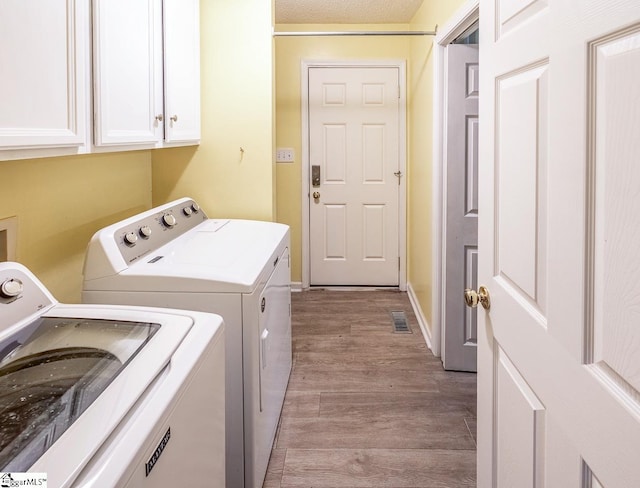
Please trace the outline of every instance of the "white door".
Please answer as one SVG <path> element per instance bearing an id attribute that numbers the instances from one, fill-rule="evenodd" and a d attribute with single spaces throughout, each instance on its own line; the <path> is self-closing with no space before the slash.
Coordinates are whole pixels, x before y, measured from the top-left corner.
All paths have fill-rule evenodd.
<path id="1" fill-rule="evenodd" d="M 198 141 L 200 137 L 200 40 L 199 17 L 199 0 L 164 0 L 163 18 L 164 26 L 164 84 L 165 142 L 173 142 Z"/>
<path id="2" fill-rule="evenodd" d="M 79 146 L 86 143 L 88 72 L 88 7 L 84 2 L 69 0 L 52 0 L 45 2 L 34 0 L 7 0 L 0 2 L 0 117 L 0 149 L 67 146 Z"/>
<path id="3" fill-rule="evenodd" d="M 466 307 L 462 299 L 464 288 L 476 288 L 478 259 L 477 237 L 478 213 L 478 112 L 479 82 L 478 45 L 450 44 L 446 50 L 446 187 L 446 202 L 444 270 L 445 282 L 444 292 L 443 343 L 442 357 L 445 370 L 476 371 L 477 347 L 477 310 Z"/>
<path id="4" fill-rule="evenodd" d="M 143 0 L 132 2 L 128 0 L 94 0 L 93 6 L 94 24 L 93 34 L 94 38 L 94 80 L 95 142 L 97 146 L 156 143 L 162 140 L 164 120 L 162 94 L 162 0 Z"/>
<path id="5" fill-rule="evenodd" d="M 551 488 L 635 488 L 640 486 L 640 213 L 640 163 L 640 3 L 636 0 L 481 0 L 481 62 L 479 216 L 479 283 L 490 290 L 491 310 L 479 310 L 478 344 L 478 488 L 546 487 Z"/>
<path id="6" fill-rule="evenodd" d="M 399 71 L 397 67 L 366 68 L 346 67 L 311 67 L 309 71 L 309 161 L 311 166 L 310 205 L 310 285 L 360 285 L 397 286 L 399 282 L 399 194 L 401 174 L 399 164 L 399 128 L 400 98 Z"/>

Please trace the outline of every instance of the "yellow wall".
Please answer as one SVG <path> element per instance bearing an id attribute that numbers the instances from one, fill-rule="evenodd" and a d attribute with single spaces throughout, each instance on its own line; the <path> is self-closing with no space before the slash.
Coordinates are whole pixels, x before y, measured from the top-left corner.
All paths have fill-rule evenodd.
<path id="1" fill-rule="evenodd" d="M 408 280 L 417 298 L 421 309 L 430 327 L 432 322 L 432 295 L 433 291 L 432 274 L 433 228 L 432 210 L 433 114 L 433 70 L 434 42 L 433 37 L 413 37 L 411 41 L 409 88 L 409 128 L 408 209 Z M 425 1 L 412 20 L 411 25 L 412 30 L 432 30 L 436 24 L 444 25 L 465 0 L 453 0 L 436 2 Z"/>
<path id="2" fill-rule="evenodd" d="M 301 199 L 302 185 L 302 175 L 301 94 L 301 60 L 348 59 L 358 60 L 375 58 L 390 59 L 408 59 L 410 46 L 408 37 L 364 37 L 276 37 L 276 147 L 290 147 L 295 149 L 295 163 L 277 163 L 277 189 L 276 193 L 278 221 L 288 224 L 291 228 L 292 266 L 292 282 L 302 282 L 302 227 L 302 203 Z M 276 31 L 340 31 L 363 30 L 405 30 L 407 25 L 289 25 L 276 25 Z"/>
<path id="3" fill-rule="evenodd" d="M 50 290 L 60 302 L 79 303 L 82 283 L 82 267 L 86 246 L 95 230 L 151 207 L 151 160 L 150 151 L 10 161 L 0 161 L 0 219 L 16 216 L 18 220 L 16 260 L 29 268 Z"/>
<path id="4" fill-rule="evenodd" d="M 195 198 L 211 217 L 228 217 L 270 220 L 275 219 L 273 128 L 273 74 L 272 3 L 261 0 L 218 0 L 214 1 L 201 1 L 201 53 L 202 135 L 200 147 L 158 150 L 153 152 L 153 204 L 158 205 L 177 198 L 188 196 Z"/>

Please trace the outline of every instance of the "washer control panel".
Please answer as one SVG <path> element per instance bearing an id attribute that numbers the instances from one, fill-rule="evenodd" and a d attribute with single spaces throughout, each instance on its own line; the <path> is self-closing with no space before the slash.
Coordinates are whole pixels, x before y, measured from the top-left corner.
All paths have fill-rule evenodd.
<path id="1" fill-rule="evenodd" d="M 0 334 L 8 327 L 32 315 L 43 311 L 55 303 L 55 299 L 49 294 L 39 280 L 20 264 L 11 262 L 1 262 L 0 267 Z"/>
<path id="2" fill-rule="evenodd" d="M 0 283 L 0 297 L 9 299 L 19 297 L 23 293 L 24 289 L 24 284 L 20 279 L 14 278 L 9 278 Z"/>
<path id="3" fill-rule="evenodd" d="M 208 219 L 205 213 L 194 200 L 183 200 L 176 204 L 160 207 L 138 215 L 132 219 L 125 220 L 114 232 L 115 243 L 126 262 L 130 264 L 144 257 Z"/>

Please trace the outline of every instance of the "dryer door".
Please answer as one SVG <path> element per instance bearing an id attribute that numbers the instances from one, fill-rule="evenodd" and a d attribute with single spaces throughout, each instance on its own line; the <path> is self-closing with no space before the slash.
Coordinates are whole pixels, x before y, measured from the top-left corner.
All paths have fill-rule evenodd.
<path id="1" fill-rule="evenodd" d="M 289 259 L 288 249 L 280 259 L 273 273 L 267 283 L 260 299 L 260 396 L 261 412 L 265 412 L 269 416 L 275 417 L 277 423 L 285 394 L 292 362 L 290 303 L 291 305 Z"/>
<path id="2" fill-rule="evenodd" d="M 259 344 L 259 412 L 254 422 L 253 452 L 247 457 L 246 472 L 247 479 L 251 480 L 247 486 L 262 486 L 284 399 L 292 363 L 290 303 L 291 303 L 289 257 L 288 248 L 281 256 L 260 297 L 260 306 L 258 336 Z"/>

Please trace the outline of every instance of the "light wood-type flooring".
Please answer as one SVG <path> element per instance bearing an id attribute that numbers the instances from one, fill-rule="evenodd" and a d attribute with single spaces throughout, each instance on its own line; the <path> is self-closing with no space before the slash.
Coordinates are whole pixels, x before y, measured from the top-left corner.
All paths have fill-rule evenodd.
<path id="1" fill-rule="evenodd" d="M 441 363 L 426 346 L 406 293 L 391 290 L 375 291 L 339 291 L 314 290 L 292 294 L 293 366 L 280 422 L 263 488 L 459 488 L 476 487 L 475 472 L 476 374 L 443 371 Z M 390 311 L 405 311 L 413 334 L 394 333 Z"/>

